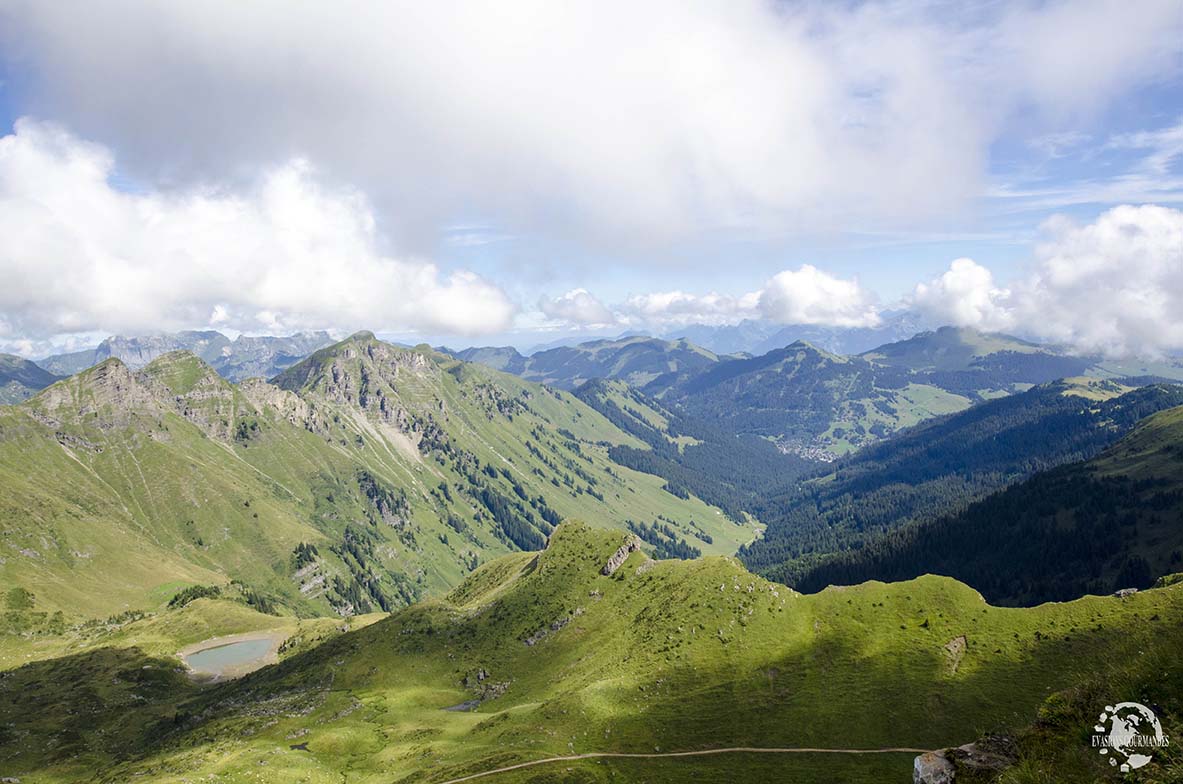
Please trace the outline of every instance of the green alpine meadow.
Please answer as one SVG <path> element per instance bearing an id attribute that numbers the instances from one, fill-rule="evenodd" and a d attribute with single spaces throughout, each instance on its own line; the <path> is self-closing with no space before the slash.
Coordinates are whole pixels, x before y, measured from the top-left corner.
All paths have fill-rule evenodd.
<path id="1" fill-rule="evenodd" d="M 1183 4 L 1176 0 L 850 0 L 383 2 L 311 3 L 0 0 L 0 784 L 1183 784 Z"/>

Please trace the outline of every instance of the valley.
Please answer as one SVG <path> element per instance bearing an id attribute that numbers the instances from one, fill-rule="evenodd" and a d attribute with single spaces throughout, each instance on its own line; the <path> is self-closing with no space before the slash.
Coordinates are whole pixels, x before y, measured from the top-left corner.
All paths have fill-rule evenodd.
<path id="1" fill-rule="evenodd" d="M 0 640 L 0 774 L 29 782 L 213 780 L 407 782 L 677 781 L 741 775 L 745 781 L 907 781 L 918 754 L 969 744 L 1004 744 L 996 769 L 962 772 L 956 781 L 994 781 L 1019 763 L 1075 781 L 1101 774 L 1103 760 L 1064 754 L 1098 683 L 1116 682 L 1154 704 L 1165 723 L 1180 721 L 1172 654 L 1183 641 L 1173 484 L 1181 388 L 1152 378 L 1114 377 L 1089 364 L 1088 374 L 1054 381 L 1016 381 L 1080 369 L 1006 339 L 937 331 L 857 357 L 837 357 L 798 343 L 759 359 L 709 356 L 695 369 L 673 359 L 665 376 L 644 369 L 653 345 L 626 340 L 627 362 L 580 366 L 573 393 L 424 347 L 396 347 L 364 332 L 315 351 L 268 380 L 230 381 L 190 351 L 168 351 L 135 369 L 112 357 L 0 410 L 0 517 L 4 522 Z M 875 394 L 908 401 L 915 379 L 890 391 L 899 374 L 932 382 L 923 405 L 885 421 L 881 435 L 837 460 L 811 460 L 782 447 L 785 431 L 816 440 Z M 1115 525 L 1125 534 L 1087 562 L 1073 561 L 1083 525 Z M 1076 529 L 1050 527 L 1019 512 L 1026 492 L 1041 515 L 1062 494 Z M 1034 564 L 1051 547 L 1063 552 L 1061 576 L 1033 582 Z M 1113 499 L 1099 522 L 1078 510 L 1095 505 L 1081 480 Z M 946 410 L 935 404 L 935 381 L 967 393 Z M 1174 757 L 1157 768 L 1169 782 Z"/>

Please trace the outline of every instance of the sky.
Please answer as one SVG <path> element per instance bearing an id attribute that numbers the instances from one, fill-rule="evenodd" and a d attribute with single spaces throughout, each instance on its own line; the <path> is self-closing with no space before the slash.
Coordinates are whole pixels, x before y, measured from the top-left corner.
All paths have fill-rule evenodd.
<path id="1" fill-rule="evenodd" d="M 567 334 L 673 333 L 689 324 L 734 324 L 746 319 L 840 327 L 874 326 L 895 308 L 915 309 L 931 321 L 1027 335 L 1083 351 L 1152 356 L 1183 351 L 1183 4 L 1175 0 L 1036 2 L 568 2 L 322 3 L 256 2 L 153 3 L 111 0 L 63 4 L 0 0 L 0 349 L 32 357 L 120 335 L 214 327 L 230 334 L 365 329 L 415 342 L 531 345 Z"/>

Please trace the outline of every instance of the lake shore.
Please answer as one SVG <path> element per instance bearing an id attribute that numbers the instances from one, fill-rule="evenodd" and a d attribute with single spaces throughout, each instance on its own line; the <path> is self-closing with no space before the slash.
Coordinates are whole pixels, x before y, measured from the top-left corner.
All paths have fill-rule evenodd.
<path id="1" fill-rule="evenodd" d="M 280 630 L 251 632 L 215 637 L 182 648 L 176 654 L 186 666 L 191 678 L 198 680 L 219 680 L 239 677 L 278 661 L 278 651 L 280 646 L 290 635 L 290 631 Z M 237 644 L 266 640 L 270 645 L 264 653 L 245 662 L 229 664 L 216 670 L 194 668 L 189 662 L 189 658 L 202 652 Z"/>

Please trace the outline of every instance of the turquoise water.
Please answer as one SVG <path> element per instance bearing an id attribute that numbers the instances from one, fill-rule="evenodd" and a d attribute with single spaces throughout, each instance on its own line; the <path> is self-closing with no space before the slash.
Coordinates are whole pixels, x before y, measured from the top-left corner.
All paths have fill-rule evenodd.
<path id="1" fill-rule="evenodd" d="M 186 663 L 197 672 L 220 675 L 228 668 L 236 667 L 254 662 L 265 657 L 272 648 L 272 641 L 268 639 L 258 639 L 231 643 L 202 650 L 185 657 Z"/>

